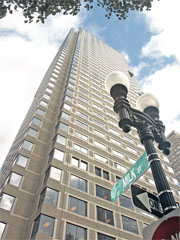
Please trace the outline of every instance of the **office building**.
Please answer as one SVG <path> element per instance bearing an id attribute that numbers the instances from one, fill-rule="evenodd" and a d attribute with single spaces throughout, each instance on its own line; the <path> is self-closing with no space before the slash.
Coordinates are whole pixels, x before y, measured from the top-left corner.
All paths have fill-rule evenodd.
<path id="1" fill-rule="evenodd" d="M 171 152 L 169 156 L 168 157 L 169 160 L 172 166 L 173 170 L 176 175 L 180 185 L 180 134 L 177 132 L 173 130 L 167 137 L 168 140 L 171 144 Z"/>
<path id="2" fill-rule="evenodd" d="M 31 106 L 14 141 L 1 170 L 0 233 L 2 239 L 51 239 L 70 240 L 74 239 L 85 240 L 115 240 L 132 239 L 137 240 L 142 239 L 142 231 L 143 227 L 153 222 L 156 218 L 134 207 L 132 203 L 130 188 L 113 203 L 111 202 L 110 191 L 115 184 L 128 170 L 145 151 L 139 140 L 139 138 L 134 128 L 130 133 L 126 134 L 118 127 L 118 117 L 113 110 L 113 100 L 106 91 L 104 82 L 108 74 L 113 71 L 122 71 L 130 80 L 129 100 L 134 107 L 137 97 L 141 94 L 141 90 L 130 69 L 124 57 L 100 40 L 83 30 L 71 29 L 49 68 L 36 93 Z M 178 187 L 175 183 L 175 176 L 171 170 L 171 165 L 161 152 L 159 154 L 177 203 L 180 199 Z M 150 169 L 135 183 L 140 187 L 149 191 L 157 193 Z"/>

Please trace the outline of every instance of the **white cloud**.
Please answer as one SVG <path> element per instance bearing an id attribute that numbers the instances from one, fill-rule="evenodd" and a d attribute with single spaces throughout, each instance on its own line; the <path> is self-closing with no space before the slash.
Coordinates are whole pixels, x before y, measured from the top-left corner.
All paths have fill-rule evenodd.
<path id="1" fill-rule="evenodd" d="M 168 57 L 172 55 L 176 56 L 176 58 L 180 60 L 180 48 L 179 44 L 180 40 L 180 31 L 179 27 L 180 17 L 179 11 L 180 7 L 180 1 L 178 0 L 174 0 L 170 3 L 167 1 L 154 1 L 152 10 L 149 12 L 145 12 L 144 16 L 149 26 L 150 31 L 155 35 L 151 37 L 150 42 L 149 42 L 144 46 L 142 52 L 144 56 L 151 56 L 153 57 L 166 56 Z"/>
<path id="2" fill-rule="evenodd" d="M 180 113 L 180 83 L 179 79 L 180 73 L 180 68 L 178 64 L 174 65 L 169 65 L 167 66 L 162 70 L 157 71 L 152 75 L 146 78 L 146 81 L 144 81 L 143 90 L 145 92 L 150 92 L 154 94 L 158 99 L 160 103 L 160 117 L 161 119 L 164 123 L 166 127 L 166 133 L 168 133 L 174 129 L 179 132 L 180 132 L 180 118 L 178 121 L 177 117 Z"/>
<path id="3" fill-rule="evenodd" d="M 118 52 L 122 53 L 120 54 L 125 56 L 124 57 L 128 63 L 129 64 L 130 64 L 130 60 L 129 56 L 125 50 L 123 50 Z"/>
<path id="4" fill-rule="evenodd" d="M 137 65 L 139 66 L 133 67 L 132 66 L 132 71 L 136 77 L 137 78 L 138 78 L 141 70 L 146 66 L 148 65 L 144 62 L 141 62 Z"/>
<path id="5" fill-rule="evenodd" d="M 144 13 L 145 20 L 149 26 L 149 30 L 154 34 L 151 38 L 149 42 L 142 48 L 142 56 L 148 57 L 157 61 L 163 56 L 166 57 L 174 56 L 176 61 L 170 65 L 166 66 L 160 70 L 155 71 L 152 75 L 148 76 L 144 79 L 143 91 L 148 92 L 154 93 L 160 101 L 161 109 L 160 107 L 161 118 L 164 122 L 167 128 L 167 134 L 174 129 L 180 132 L 180 121 L 177 117 L 180 113 L 180 109 L 179 105 L 180 99 L 180 83 L 179 79 L 180 73 L 180 30 L 179 26 L 180 18 L 179 10 L 180 6 L 180 0 L 174 0 L 170 3 L 167 1 L 154 1 L 152 11 Z M 141 70 L 141 63 L 137 70 Z"/>
<path id="6" fill-rule="evenodd" d="M 90 33 L 100 39 L 105 42 L 105 40 L 103 36 L 103 34 L 102 34 L 105 29 L 105 27 L 103 27 L 93 23 L 93 24 L 91 23 L 90 22 L 86 28 L 86 31 Z"/>
<path id="7" fill-rule="evenodd" d="M 30 24 L 24 24 L 24 19 L 20 14 L 16 13 L 1 20 L 0 31 L 0 69 L 1 83 L 0 106 L 1 111 L 0 126 L 0 144 L 1 160 L 0 165 L 2 164 L 22 122 L 43 77 L 61 44 L 71 27 L 80 28 L 84 17 L 83 13 L 78 16 L 61 16 L 51 17 L 44 25 L 32 23 Z"/>

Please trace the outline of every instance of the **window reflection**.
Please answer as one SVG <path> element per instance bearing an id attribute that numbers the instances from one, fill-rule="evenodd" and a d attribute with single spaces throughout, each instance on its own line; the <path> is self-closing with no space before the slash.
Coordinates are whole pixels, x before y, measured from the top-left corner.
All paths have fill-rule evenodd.
<path id="1" fill-rule="evenodd" d="M 17 187 L 19 187 L 22 177 L 22 176 L 13 172 L 9 175 L 8 182 L 8 183 Z"/>
<path id="2" fill-rule="evenodd" d="M 58 191 L 54 190 L 50 188 L 45 188 L 44 190 L 40 195 L 39 206 L 44 202 L 45 202 L 52 205 L 56 206 L 57 205 L 58 195 Z"/>
<path id="3" fill-rule="evenodd" d="M 111 201 L 111 197 L 110 190 L 107 189 L 98 185 L 96 185 L 96 196 L 100 197 L 106 200 Z"/>
<path id="4" fill-rule="evenodd" d="M 44 182 L 47 181 L 48 177 L 54 179 L 58 181 L 60 181 L 61 177 L 61 170 L 52 166 L 46 171 L 45 176 Z"/>
<path id="5" fill-rule="evenodd" d="M 139 234 L 137 223 L 137 221 L 128 217 L 124 216 L 122 216 L 123 229 L 128 231 L 131 232 L 136 233 L 134 234 Z"/>
<path id="6" fill-rule="evenodd" d="M 119 199 L 120 201 L 120 205 L 129 209 L 134 210 L 134 208 L 133 204 L 131 200 L 132 199 L 123 195 L 120 195 Z"/>
<path id="7" fill-rule="evenodd" d="M 115 240 L 115 238 L 113 237 L 108 236 L 100 233 L 98 233 L 98 240 Z"/>
<path id="8" fill-rule="evenodd" d="M 87 204 L 86 202 L 71 196 L 70 195 L 69 200 L 68 210 L 75 213 L 79 214 L 83 216 L 87 216 Z"/>
<path id="9" fill-rule="evenodd" d="M 66 228 L 66 240 L 87 240 L 87 229 L 81 227 L 73 224 L 67 223 Z"/>
<path id="10" fill-rule="evenodd" d="M 6 225 L 5 223 L 1 222 L 0 223 L 0 240 L 2 238 Z"/>
<path id="11" fill-rule="evenodd" d="M 39 232 L 46 235 L 51 236 L 53 235 L 54 223 L 55 219 L 51 217 L 47 216 L 43 214 L 41 214 L 34 222 L 34 224 L 31 238 L 38 232 Z"/>
<path id="12" fill-rule="evenodd" d="M 76 188 L 85 192 L 87 192 L 87 181 L 81 178 L 77 177 L 73 175 L 71 175 L 71 179 L 70 186 Z"/>
<path id="13" fill-rule="evenodd" d="M 97 206 L 97 220 L 98 220 L 111 225 L 114 225 L 113 214 L 113 212 L 103 208 Z"/>
<path id="14" fill-rule="evenodd" d="M 2 193 L 0 197 L 0 208 L 10 211 L 11 211 L 14 201 L 15 197 L 9 195 L 4 193 Z"/>
<path id="15" fill-rule="evenodd" d="M 15 160 L 17 165 L 19 165 L 23 167 L 26 167 L 28 159 L 28 158 L 22 155 L 18 155 L 16 158 L 16 160 Z"/>

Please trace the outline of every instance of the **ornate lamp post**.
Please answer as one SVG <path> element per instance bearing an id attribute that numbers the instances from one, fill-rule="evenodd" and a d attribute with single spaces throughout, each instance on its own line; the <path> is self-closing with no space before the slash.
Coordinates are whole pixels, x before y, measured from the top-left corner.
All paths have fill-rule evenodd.
<path id="1" fill-rule="evenodd" d="M 176 204 L 168 182 L 164 172 L 157 152 L 155 147 L 153 143 L 154 139 L 158 144 L 158 148 L 163 151 L 164 155 L 169 155 L 170 151 L 170 143 L 166 139 L 164 134 L 165 128 L 163 124 L 159 119 L 159 104 L 156 98 L 151 94 L 144 94 L 140 96 L 137 102 L 137 106 L 138 110 L 131 107 L 127 99 L 127 95 L 129 86 L 129 80 L 125 74 L 121 72 L 113 72 L 106 78 L 106 89 L 114 99 L 114 110 L 119 116 L 119 125 L 122 130 L 127 133 L 131 130 L 131 126 L 132 127 L 136 128 L 141 142 L 144 146 L 147 154 L 148 161 L 149 161 L 153 176 L 164 215 L 172 211 L 176 208 Z"/>

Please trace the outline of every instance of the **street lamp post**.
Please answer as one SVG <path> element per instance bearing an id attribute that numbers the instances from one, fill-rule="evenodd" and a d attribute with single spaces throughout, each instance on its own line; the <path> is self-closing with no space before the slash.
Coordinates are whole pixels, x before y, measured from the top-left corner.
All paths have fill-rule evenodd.
<path id="1" fill-rule="evenodd" d="M 157 152 L 153 142 L 155 140 L 158 144 L 158 148 L 163 151 L 164 155 L 169 155 L 170 151 L 170 143 L 166 139 L 164 132 L 165 128 L 163 124 L 159 119 L 159 104 L 156 98 L 151 94 L 144 94 L 140 96 L 137 102 L 137 109 L 132 108 L 129 103 L 127 99 L 128 90 L 129 86 L 129 80 L 125 74 L 121 72 L 113 72 L 106 78 L 106 89 L 114 99 L 114 110 L 119 116 L 119 125 L 122 130 L 127 133 L 131 130 L 131 126 L 132 127 L 136 128 L 141 142 L 144 145 L 150 165 L 153 176 L 164 215 L 172 211 L 176 208 L 176 203 L 161 164 L 160 159 Z"/>

